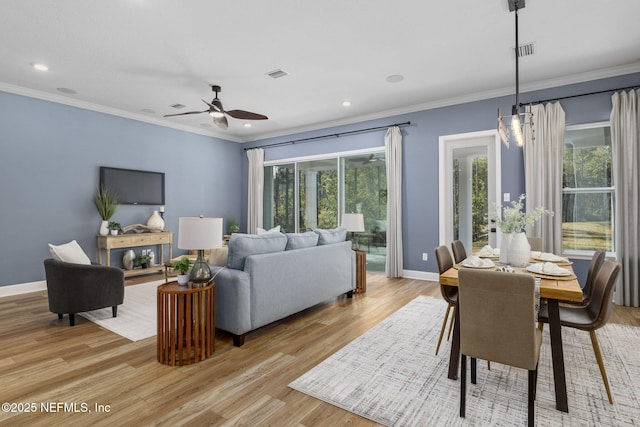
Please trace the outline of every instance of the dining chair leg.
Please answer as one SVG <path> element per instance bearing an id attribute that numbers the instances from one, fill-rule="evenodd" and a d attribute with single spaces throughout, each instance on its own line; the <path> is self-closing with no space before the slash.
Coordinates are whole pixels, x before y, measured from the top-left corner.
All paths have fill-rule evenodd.
<path id="1" fill-rule="evenodd" d="M 591 339 L 592 344 L 596 358 L 602 377 L 610 404 L 613 404 L 613 401 L 609 384 L 601 353 L 598 341 L 596 335 L 595 330 L 589 331 Z"/>
<path id="2" fill-rule="evenodd" d="M 457 307 L 455 306 L 453 306 L 453 315 L 450 321 L 449 326 L 447 341 L 449 341 L 450 340 L 453 327 L 454 320 L 456 313 Z"/>
<path id="3" fill-rule="evenodd" d="M 446 326 L 449 315 L 450 310 L 452 305 L 448 304 L 447 303 L 447 308 L 443 321 L 439 337 L 435 354 L 438 355 L 440 345 L 441 345 L 442 340 Z"/>
<path id="4" fill-rule="evenodd" d="M 536 377 L 537 375 L 535 370 L 529 370 L 528 373 L 528 426 L 531 427 L 535 426 L 534 420 L 535 418 L 534 413 L 535 405 L 534 403 L 536 390 Z"/>
<path id="5" fill-rule="evenodd" d="M 460 407 L 460 417 L 465 417 L 466 393 L 466 355 L 462 354 L 461 357 L 461 384 Z"/>
<path id="6" fill-rule="evenodd" d="M 477 384 L 477 359 L 473 357 L 471 359 L 471 383 L 473 384 Z"/>

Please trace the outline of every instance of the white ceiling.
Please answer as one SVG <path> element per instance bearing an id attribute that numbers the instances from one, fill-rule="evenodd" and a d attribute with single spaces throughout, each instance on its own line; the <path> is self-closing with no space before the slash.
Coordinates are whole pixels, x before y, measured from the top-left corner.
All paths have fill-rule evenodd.
<path id="1" fill-rule="evenodd" d="M 0 90 L 28 95 L 241 142 L 495 96 L 514 94 L 514 14 L 508 11 L 507 0 L 468 0 L 446 1 L 404 0 L 328 0 L 320 1 L 284 0 L 269 1 L 157 0 L 1 0 L 0 5 Z M 535 42 L 535 54 L 520 60 L 521 91 L 640 71 L 640 0 L 529 0 L 519 16 L 520 43 Z M 241 120 L 229 119 L 229 130 L 216 128 L 207 114 L 163 118 L 163 114 L 208 109 L 201 99 L 213 100 L 210 84 L 222 85 L 220 98 L 226 109 L 242 109 L 270 116 L 268 121 L 254 121 L 248 129 Z M 279 68 L 291 74 L 276 80 L 265 74 Z M 48 64 L 49 72 L 38 72 L 29 65 L 36 62 Z M 386 77 L 399 74 L 405 77 L 400 83 L 388 83 Z M 65 95 L 56 88 L 72 88 L 77 94 Z M 187 107 L 179 111 L 169 107 L 177 102 Z M 341 107 L 342 100 L 351 100 L 351 107 Z"/>

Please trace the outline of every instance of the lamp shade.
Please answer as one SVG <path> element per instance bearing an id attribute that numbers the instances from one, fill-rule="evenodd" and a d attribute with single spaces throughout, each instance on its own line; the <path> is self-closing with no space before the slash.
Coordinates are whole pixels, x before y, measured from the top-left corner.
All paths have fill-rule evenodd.
<path id="1" fill-rule="evenodd" d="M 222 247 L 222 234 L 223 218 L 187 217 L 179 217 L 178 242 L 178 249 L 204 250 Z"/>
<path id="2" fill-rule="evenodd" d="M 345 213 L 342 217 L 342 227 L 346 229 L 347 231 L 352 232 L 363 232 L 365 231 L 363 214 L 359 213 Z"/>

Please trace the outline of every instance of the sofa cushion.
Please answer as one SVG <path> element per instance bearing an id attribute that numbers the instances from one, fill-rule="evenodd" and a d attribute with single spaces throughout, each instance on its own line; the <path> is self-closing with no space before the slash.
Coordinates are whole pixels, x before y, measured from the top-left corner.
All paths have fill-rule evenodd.
<path id="1" fill-rule="evenodd" d="M 302 233 L 287 233 L 286 235 L 288 240 L 287 241 L 286 250 L 298 249 L 310 247 L 317 246 L 319 237 L 319 234 L 312 231 Z"/>
<path id="2" fill-rule="evenodd" d="M 342 227 L 339 227 L 334 229 L 315 229 L 312 231 L 319 235 L 318 245 L 322 245 L 334 243 L 338 243 L 346 240 L 346 229 Z"/>
<path id="3" fill-rule="evenodd" d="M 230 237 L 228 248 L 228 267 L 234 269 L 243 270 L 246 257 L 253 255 L 284 251 L 287 243 L 287 237 L 281 233 L 271 233 L 259 235 L 255 235 L 236 233 Z"/>
<path id="4" fill-rule="evenodd" d="M 58 246 L 50 244 L 48 245 L 52 257 L 57 260 L 70 263 L 91 265 L 91 263 L 89 258 L 79 245 L 76 240 L 71 241 L 71 242 Z"/>
<path id="5" fill-rule="evenodd" d="M 259 235 L 271 233 L 279 233 L 281 229 L 281 226 L 279 225 L 277 226 L 272 228 L 268 230 L 266 230 L 260 227 L 257 227 L 257 234 Z"/>

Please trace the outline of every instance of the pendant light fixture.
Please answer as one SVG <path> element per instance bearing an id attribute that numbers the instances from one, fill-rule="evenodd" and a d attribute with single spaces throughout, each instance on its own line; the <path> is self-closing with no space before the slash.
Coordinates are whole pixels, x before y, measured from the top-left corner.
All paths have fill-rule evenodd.
<path id="1" fill-rule="evenodd" d="M 504 121 L 504 117 L 498 109 L 498 131 L 502 141 L 508 148 L 510 135 L 514 138 L 518 146 L 524 146 L 524 139 L 520 115 L 525 115 L 526 113 L 520 111 L 521 105 L 519 101 L 519 57 L 518 18 L 518 12 L 525 7 L 525 0 L 508 0 L 509 12 L 515 12 L 515 97 L 516 95 L 515 104 L 512 106 L 510 131 Z"/>

